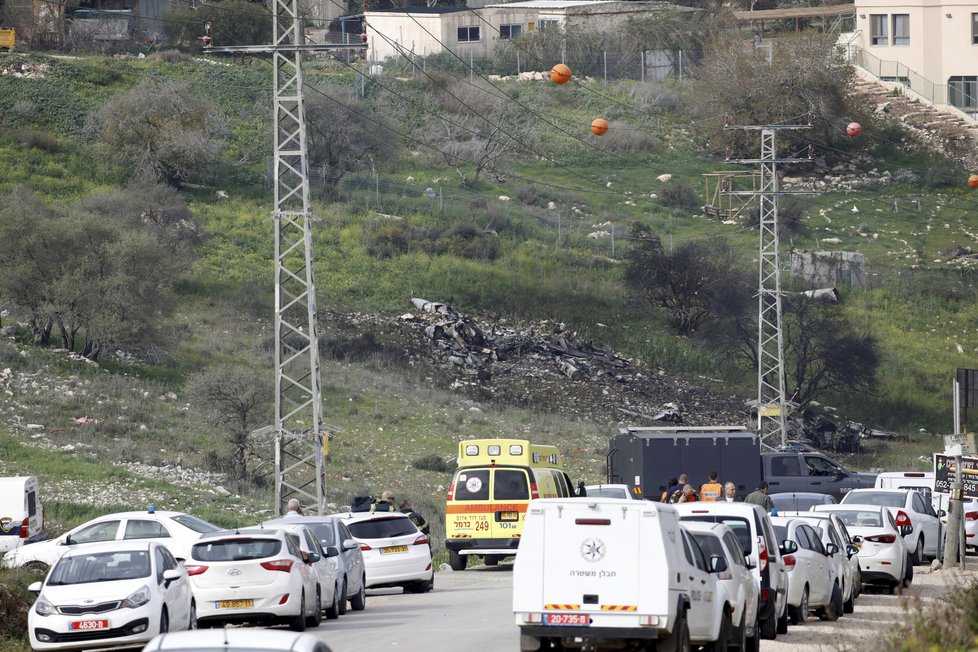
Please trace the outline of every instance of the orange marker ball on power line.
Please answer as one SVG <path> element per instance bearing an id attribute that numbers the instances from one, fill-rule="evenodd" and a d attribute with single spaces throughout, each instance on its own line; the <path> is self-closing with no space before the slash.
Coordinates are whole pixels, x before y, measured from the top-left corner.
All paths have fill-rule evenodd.
<path id="1" fill-rule="evenodd" d="M 557 84 L 566 84 L 571 78 L 571 70 L 566 64 L 561 63 L 553 66 L 550 73 L 550 77 L 553 82 Z"/>
<path id="2" fill-rule="evenodd" d="M 852 122 L 847 126 L 846 130 L 847 134 L 850 138 L 854 138 L 858 136 L 862 133 L 862 128 L 860 124 L 856 122 Z"/>
<path id="3" fill-rule="evenodd" d="M 978 188 L 978 174 L 971 174 L 968 179 L 968 186 L 971 188 Z"/>
<path id="4" fill-rule="evenodd" d="M 602 118 L 596 118 L 591 124 L 591 130 L 593 134 L 600 136 L 604 135 L 609 129 L 609 125 L 607 121 Z"/>

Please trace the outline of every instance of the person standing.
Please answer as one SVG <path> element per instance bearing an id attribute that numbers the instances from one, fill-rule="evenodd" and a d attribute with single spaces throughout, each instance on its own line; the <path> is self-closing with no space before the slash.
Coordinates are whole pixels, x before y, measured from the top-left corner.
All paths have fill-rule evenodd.
<path id="1" fill-rule="evenodd" d="M 705 502 L 714 502 L 721 496 L 722 488 L 718 481 L 718 473 L 715 471 L 711 471 L 708 477 L 708 481 L 701 486 L 699 493 L 699 500 Z"/>
<path id="2" fill-rule="evenodd" d="M 769 513 L 771 512 L 774 507 L 773 501 L 768 494 L 768 483 L 765 481 L 761 481 L 756 490 L 752 492 L 745 498 L 745 502 L 760 505 Z"/>
<path id="3" fill-rule="evenodd" d="M 395 504 L 396 497 L 393 491 L 386 490 L 381 493 L 381 497 L 373 502 L 370 508 L 370 512 L 392 512 L 397 511 Z"/>
<path id="4" fill-rule="evenodd" d="M 736 494 L 736 485 L 732 482 L 726 482 L 724 485 L 724 491 L 723 496 L 720 500 L 720 502 L 742 502 L 740 498 Z"/>
<path id="5" fill-rule="evenodd" d="M 679 481 L 675 478 L 670 478 L 667 483 L 666 488 L 661 495 L 660 502 L 664 503 L 668 503 L 671 496 L 670 489 L 676 486 Z"/>
<path id="6" fill-rule="evenodd" d="M 301 507 L 300 500 L 293 498 L 288 501 L 286 514 L 283 516 L 286 517 L 291 518 L 303 516 L 304 514 Z"/>
<path id="7" fill-rule="evenodd" d="M 674 502 L 678 499 L 677 492 L 681 492 L 688 482 L 688 475 L 682 472 L 679 476 L 676 484 L 671 486 L 667 490 L 667 499 L 663 502 Z"/>
<path id="8" fill-rule="evenodd" d="M 682 490 L 676 492 L 672 497 L 671 502 L 676 503 L 697 502 L 697 493 L 694 487 L 689 484 L 684 485 Z"/>
<path id="9" fill-rule="evenodd" d="M 409 500 L 405 500 L 400 503 L 400 512 L 407 514 L 409 518 L 425 536 L 430 535 L 430 527 L 427 521 L 421 514 L 414 510 L 413 506 Z"/>

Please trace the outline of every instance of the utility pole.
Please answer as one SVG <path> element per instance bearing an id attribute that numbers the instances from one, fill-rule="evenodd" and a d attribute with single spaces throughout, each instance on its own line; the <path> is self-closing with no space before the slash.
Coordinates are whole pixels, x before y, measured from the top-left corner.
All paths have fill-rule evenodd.
<path id="1" fill-rule="evenodd" d="M 761 445 L 769 449 L 787 444 L 784 366 L 784 346 L 783 342 L 781 272 L 778 214 L 778 196 L 784 194 L 813 194 L 809 192 L 779 191 L 776 165 L 798 162 L 806 159 L 787 158 L 778 159 L 774 135 L 779 131 L 810 129 L 809 125 L 728 126 L 724 128 L 748 131 L 759 131 L 761 136 L 760 159 L 736 159 L 731 162 L 759 165 L 761 177 L 759 190 L 737 191 L 732 189 L 723 194 L 756 196 L 759 200 L 758 312 L 757 366 L 758 376 L 757 428 Z"/>
<path id="2" fill-rule="evenodd" d="M 276 395 L 274 512 L 281 515 L 289 498 L 298 498 L 308 506 L 308 513 L 322 514 L 325 510 L 325 457 L 328 452 L 328 435 L 324 435 L 323 424 L 314 268 L 311 226 L 312 221 L 303 101 L 302 51 L 365 49 L 365 33 L 357 44 L 305 44 L 296 0 L 273 0 L 272 45 L 212 47 L 208 30 L 205 51 L 228 53 L 271 54 L 273 64 L 274 142 L 275 304 L 275 375 Z"/>

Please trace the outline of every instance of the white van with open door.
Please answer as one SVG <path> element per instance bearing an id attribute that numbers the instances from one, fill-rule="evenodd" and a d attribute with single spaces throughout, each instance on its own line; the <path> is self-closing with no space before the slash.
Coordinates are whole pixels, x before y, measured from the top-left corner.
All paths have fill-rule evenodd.
<path id="1" fill-rule="evenodd" d="M 35 476 L 0 477 L 0 555 L 19 546 L 44 539 L 43 524 L 43 510 L 39 495 L 39 482 Z"/>
<path id="2" fill-rule="evenodd" d="M 592 650 L 607 647 L 639 647 L 655 642 L 657 651 L 688 651 L 691 645 L 710 645 L 731 635 L 728 612 L 717 598 L 717 574 L 728 570 L 724 556 L 708 557 L 680 523 L 675 507 L 643 500 L 581 497 L 533 500 L 529 505 L 513 574 L 513 606 L 516 623 L 521 629 L 521 650 L 570 649 Z"/>

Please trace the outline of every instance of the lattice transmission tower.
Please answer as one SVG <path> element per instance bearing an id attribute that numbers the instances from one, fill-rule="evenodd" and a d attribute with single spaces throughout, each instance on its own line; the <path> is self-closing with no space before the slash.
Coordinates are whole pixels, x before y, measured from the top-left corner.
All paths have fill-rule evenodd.
<path id="1" fill-rule="evenodd" d="M 268 45 L 218 47 L 211 45 L 210 25 L 206 27 L 204 42 L 208 52 L 272 54 L 273 70 L 274 161 L 273 166 L 275 245 L 275 379 L 276 393 L 274 510 L 281 515 L 288 499 L 298 497 L 308 508 L 307 513 L 323 513 L 325 505 L 325 456 L 328 451 L 328 435 L 324 434 L 318 339 L 316 293 L 311 225 L 315 219 L 311 212 L 301 58 L 301 52 L 366 48 L 365 44 L 305 44 L 296 0 L 273 0 L 273 43 Z"/>

